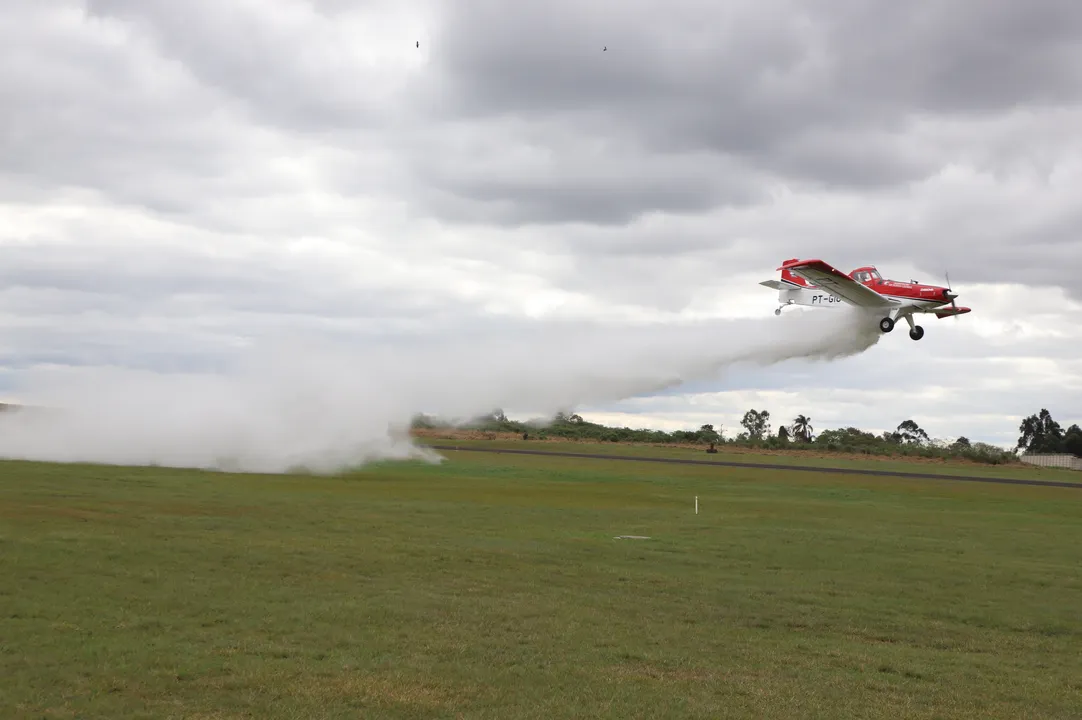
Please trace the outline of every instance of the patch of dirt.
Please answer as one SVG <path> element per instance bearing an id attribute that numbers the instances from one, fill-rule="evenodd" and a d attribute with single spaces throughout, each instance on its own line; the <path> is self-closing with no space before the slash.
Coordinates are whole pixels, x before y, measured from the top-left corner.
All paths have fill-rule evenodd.
<path id="1" fill-rule="evenodd" d="M 461 430 L 455 429 L 416 429 L 410 431 L 410 436 L 434 439 L 457 440 L 522 440 L 522 433 L 504 432 L 494 432 L 465 429 Z M 537 443 L 546 442 L 575 442 L 560 438 L 537 439 L 534 435 L 528 441 Z"/>

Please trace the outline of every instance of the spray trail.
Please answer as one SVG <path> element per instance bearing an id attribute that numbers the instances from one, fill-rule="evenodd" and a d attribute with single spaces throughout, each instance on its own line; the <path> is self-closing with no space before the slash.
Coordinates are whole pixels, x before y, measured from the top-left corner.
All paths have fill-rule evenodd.
<path id="1" fill-rule="evenodd" d="M 741 321 L 717 321 L 665 327 L 628 327 L 538 322 L 518 330 L 471 337 L 431 338 L 411 346 L 385 344 L 356 349 L 294 338 L 256 347 L 240 356 L 230 372 L 216 375 L 168 375 L 130 370 L 94 368 L 37 374 L 23 388 L 27 404 L 44 408 L 0 415 L 0 457 L 137 465 L 152 464 L 258 472 L 283 472 L 300 467 L 322 474 L 380 459 L 416 457 L 437 461 L 439 456 L 414 445 L 402 429 L 417 411 L 452 418 L 474 417 L 495 408 L 548 414 L 582 405 L 615 401 L 711 377 L 738 363 L 766 365 L 797 358 L 828 360 L 861 353 L 879 341 L 879 331 L 857 311 L 848 309 Z"/>

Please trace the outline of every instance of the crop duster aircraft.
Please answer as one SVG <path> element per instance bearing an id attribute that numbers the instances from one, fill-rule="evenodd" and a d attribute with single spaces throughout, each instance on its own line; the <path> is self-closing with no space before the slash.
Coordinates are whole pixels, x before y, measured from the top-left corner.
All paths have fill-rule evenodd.
<path id="1" fill-rule="evenodd" d="M 861 267 L 847 274 L 818 259 L 803 260 L 789 259 L 780 266 L 781 279 L 762 281 L 761 285 L 778 290 L 780 306 L 774 313 L 779 316 L 784 306 L 795 305 L 818 307 L 840 307 L 843 303 L 872 312 L 880 311 L 884 314 L 878 325 L 883 334 L 891 332 L 900 317 L 909 323 L 911 339 L 918 340 L 924 336 L 924 328 L 914 323 L 913 314 L 933 314 L 940 318 L 962 315 L 971 311 L 969 307 L 959 307 L 954 303 L 957 296 L 949 286 L 945 287 L 883 279 L 874 266 Z"/>

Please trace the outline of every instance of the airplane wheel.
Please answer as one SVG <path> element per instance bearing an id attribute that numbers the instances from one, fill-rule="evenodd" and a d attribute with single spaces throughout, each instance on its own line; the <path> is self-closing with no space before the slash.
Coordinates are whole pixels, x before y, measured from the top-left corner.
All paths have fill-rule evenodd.
<path id="1" fill-rule="evenodd" d="M 887 333 L 891 332 L 893 330 L 895 323 L 891 318 L 885 317 L 880 321 L 879 326 L 882 332 Z"/>
<path id="2" fill-rule="evenodd" d="M 924 328 L 918 325 L 909 331 L 910 338 L 916 341 L 916 340 L 920 340 L 924 335 Z"/>
<path id="3" fill-rule="evenodd" d="M 781 312 L 781 308 L 777 308 L 775 311 L 775 315 L 778 316 L 780 316 Z"/>

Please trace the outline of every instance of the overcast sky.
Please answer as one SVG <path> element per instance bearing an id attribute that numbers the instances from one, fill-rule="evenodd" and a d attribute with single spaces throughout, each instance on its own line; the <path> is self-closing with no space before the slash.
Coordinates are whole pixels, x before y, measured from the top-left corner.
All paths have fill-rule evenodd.
<path id="1" fill-rule="evenodd" d="M 668 429 L 720 423 L 733 435 L 746 408 L 768 409 L 778 422 L 806 413 L 816 430 L 851 425 L 882 432 L 912 417 L 932 435 L 1014 444 L 1022 418 L 1046 406 L 1065 426 L 1082 419 L 1082 4 L 1072 0 L 755 1 L 535 1 L 187 0 L 6 0 L 0 19 L 0 398 L 19 400 L 21 374 L 41 365 L 122 365 L 167 372 L 208 369 L 247 338 L 286 328 L 325 331 L 356 340 L 479 327 L 516 327 L 548 317 L 626 322 L 754 317 L 773 323 L 776 293 L 760 286 L 787 257 L 819 257 L 845 270 L 873 263 L 888 277 L 943 283 L 945 272 L 971 314 L 955 319 L 924 319 L 925 339 L 910 341 L 903 324 L 866 352 L 841 361 L 741 367 L 662 395 L 579 409 L 589 419 Z"/>

